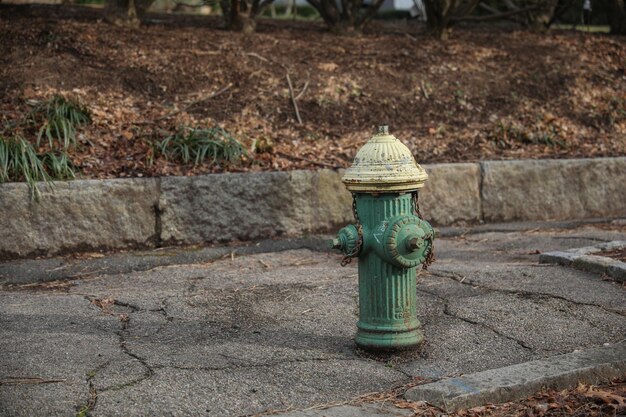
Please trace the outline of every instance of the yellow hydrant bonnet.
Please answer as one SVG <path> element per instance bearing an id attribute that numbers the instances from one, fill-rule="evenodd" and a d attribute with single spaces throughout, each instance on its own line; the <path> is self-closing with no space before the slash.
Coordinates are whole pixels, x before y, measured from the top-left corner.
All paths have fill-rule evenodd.
<path id="1" fill-rule="evenodd" d="M 388 132 L 388 126 L 379 126 L 379 132 L 375 135 L 357 152 L 352 166 L 347 169 L 342 179 L 348 190 L 354 192 L 376 193 L 395 192 L 405 192 L 414 191 L 423 187 L 428 176 L 424 169 L 416 162 L 410 150 L 395 137 Z"/>

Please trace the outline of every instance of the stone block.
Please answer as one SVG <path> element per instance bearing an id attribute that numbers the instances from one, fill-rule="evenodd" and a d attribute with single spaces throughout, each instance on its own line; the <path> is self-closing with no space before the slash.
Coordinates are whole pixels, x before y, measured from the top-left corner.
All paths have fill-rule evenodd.
<path id="1" fill-rule="evenodd" d="M 152 247 L 156 241 L 155 230 L 155 209 L 158 199 L 157 179 L 116 179 L 114 180 L 79 180 L 64 182 L 55 182 L 53 188 L 41 186 L 42 194 L 38 202 L 32 199 L 27 185 L 23 183 L 7 183 L 0 187 L 0 239 L 0 258 L 12 258 L 40 255 L 53 255 L 70 251 L 84 251 L 100 249 L 117 249 L 137 247 Z"/>
<path id="2" fill-rule="evenodd" d="M 351 197 L 340 180 L 340 173 L 328 170 L 316 171 L 265 172 L 252 174 L 215 174 L 192 177 L 162 177 L 160 205 L 163 242 L 176 243 L 227 242 L 234 240 L 247 240 L 287 236 L 296 236 L 308 233 L 329 231 L 341 224 L 351 221 Z"/>
<path id="3" fill-rule="evenodd" d="M 531 160 L 482 162 L 483 180 L 482 192 L 484 220 L 488 222 L 499 222 L 521 220 L 566 220 L 604 217 L 609 218 L 626 216 L 626 194 L 623 189 L 626 182 L 626 157 L 571 160 Z"/>
<path id="4" fill-rule="evenodd" d="M 591 255 L 581 255 L 573 261 L 572 266 L 579 269 L 600 274 L 603 274 L 607 272 L 607 268 L 615 263 L 616 261 L 610 258 L 606 257 Z"/>
<path id="5" fill-rule="evenodd" d="M 479 164 L 466 163 L 446 164 L 424 165 L 429 177 L 419 194 L 421 210 L 424 218 L 436 225 L 444 226 L 462 223 L 478 223 L 481 219 L 481 204 L 480 189 L 481 173 Z"/>
<path id="6" fill-rule="evenodd" d="M 626 282 L 626 263 L 622 262 L 617 262 L 607 267 L 607 274 L 613 278 L 617 281 L 622 283 Z"/>
<path id="7" fill-rule="evenodd" d="M 539 259 L 539 263 L 545 263 L 562 265 L 567 266 L 571 264 L 581 255 L 577 253 L 573 252 L 568 252 L 556 251 L 554 252 L 549 252 L 540 254 Z"/>

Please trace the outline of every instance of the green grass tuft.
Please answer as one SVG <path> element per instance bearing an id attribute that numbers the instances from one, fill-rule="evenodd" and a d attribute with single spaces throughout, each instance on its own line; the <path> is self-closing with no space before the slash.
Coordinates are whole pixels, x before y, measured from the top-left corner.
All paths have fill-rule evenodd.
<path id="1" fill-rule="evenodd" d="M 56 180 L 72 180 L 76 178 L 75 167 L 68 155 L 65 151 L 58 151 L 54 152 L 47 152 L 41 155 L 40 157 L 44 167 L 51 179 Z"/>
<path id="2" fill-rule="evenodd" d="M 31 117 L 36 124 L 42 123 L 37 135 L 37 146 L 39 146 L 42 140 L 46 140 L 50 147 L 54 147 L 56 143 L 60 144 L 64 150 L 77 145 L 76 128 L 91 122 L 91 118 L 88 109 L 77 101 L 65 98 L 56 94 L 50 99 L 38 105 L 31 113 Z"/>
<path id="3" fill-rule="evenodd" d="M 246 151 L 242 144 L 226 131 L 220 127 L 212 128 L 194 128 L 182 127 L 177 130 L 177 132 L 156 143 L 155 146 L 155 153 L 160 154 L 167 159 L 187 164 L 193 162 L 195 166 L 208 160 L 212 164 L 218 163 L 233 164 L 240 162 L 242 157 L 246 155 Z"/>
<path id="4" fill-rule="evenodd" d="M 31 197 L 37 200 L 40 196 L 40 190 L 37 186 L 37 182 L 43 182 L 50 186 L 54 179 L 75 179 L 74 165 L 64 151 L 50 152 L 38 154 L 34 146 L 21 136 L 4 137 L 0 135 L 0 183 L 16 181 L 23 181 L 27 183 L 31 192 Z"/>

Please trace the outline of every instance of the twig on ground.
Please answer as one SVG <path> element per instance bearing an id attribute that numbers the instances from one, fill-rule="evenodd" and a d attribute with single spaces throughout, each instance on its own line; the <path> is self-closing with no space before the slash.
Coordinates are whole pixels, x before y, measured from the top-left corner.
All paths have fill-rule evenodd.
<path id="1" fill-rule="evenodd" d="M 190 51 L 193 54 L 199 56 L 212 56 L 221 54 L 223 52 L 217 51 L 205 51 L 197 49 L 194 49 Z"/>
<path id="2" fill-rule="evenodd" d="M 424 96 L 427 101 L 429 99 L 429 95 L 427 91 L 423 80 L 421 80 L 421 89 Z"/>
<path id="3" fill-rule="evenodd" d="M 299 124 L 302 125 L 302 121 L 297 104 L 293 89 L 292 83 L 288 71 L 286 74 L 289 90 L 290 96 L 295 112 L 297 119 Z"/>
<path id="4" fill-rule="evenodd" d="M 37 384 L 56 383 L 65 382 L 65 379 L 46 379 L 38 377 L 8 377 L 5 379 L 0 380 L 0 385 L 19 384 Z"/>
<path id="5" fill-rule="evenodd" d="M 252 52 L 246 52 L 245 55 L 254 57 L 262 61 L 266 62 L 270 62 L 270 60 L 256 53 Z"/>
<path id="6" fill-rule="evenodd" d="M 299 100 L 303 95 L 306 91 L 309 85 L 310 79 L 310 73 L 307 72 L 307 80 L 304 85 L 302 89 L 299 94 L 295 97 L 295 100 Z"/>

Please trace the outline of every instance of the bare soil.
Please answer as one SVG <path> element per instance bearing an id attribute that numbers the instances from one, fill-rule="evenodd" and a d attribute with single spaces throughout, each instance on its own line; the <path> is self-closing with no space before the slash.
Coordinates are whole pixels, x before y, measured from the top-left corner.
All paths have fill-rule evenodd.
<path id="1" fill-rule="evenodd" d="M 93 123 L 82 131 L 81 144 L 71 155 L 85 178 L 195 174 L 206 172 L 278 170 L 349 166 L 358 148 L 371 136 L 378 124 L 389 123 L 392 132 L 411 148 L 420 163 L 476 161 L 486 159 L 554 158 L 626 155 L 626 38 L 587 33 L 558 31 L 539 33 L 488 26 L 456 29 L 446 43 L 430 38 L 417 25 L 400 22 L 394 25 L 376 23 L 360 37 L 339 37 L 326 32 L 322 24 L 262 20 L 257 34 L 247 35 L 220 30 L 217 17 L 185 18 L 174 16 L 150 16 L 152 22 L 139 29 L 117 28 L 101 20 L 100 10 L 66 6 L 0 6 L 0 118 L 10 122 L 28 113 L 34 103 L 58 93 L 79 98 L 92 112 Z M 218 164 L 182 165 L 153 156 L 151 143 L 182 125 L 198 127 L 222 126 L 240 140 L 250 152 L 239 164 L 226 166 Z M 287 84 L 287 73 L 291 79 L 303 124 L 298 124 Z"/>

